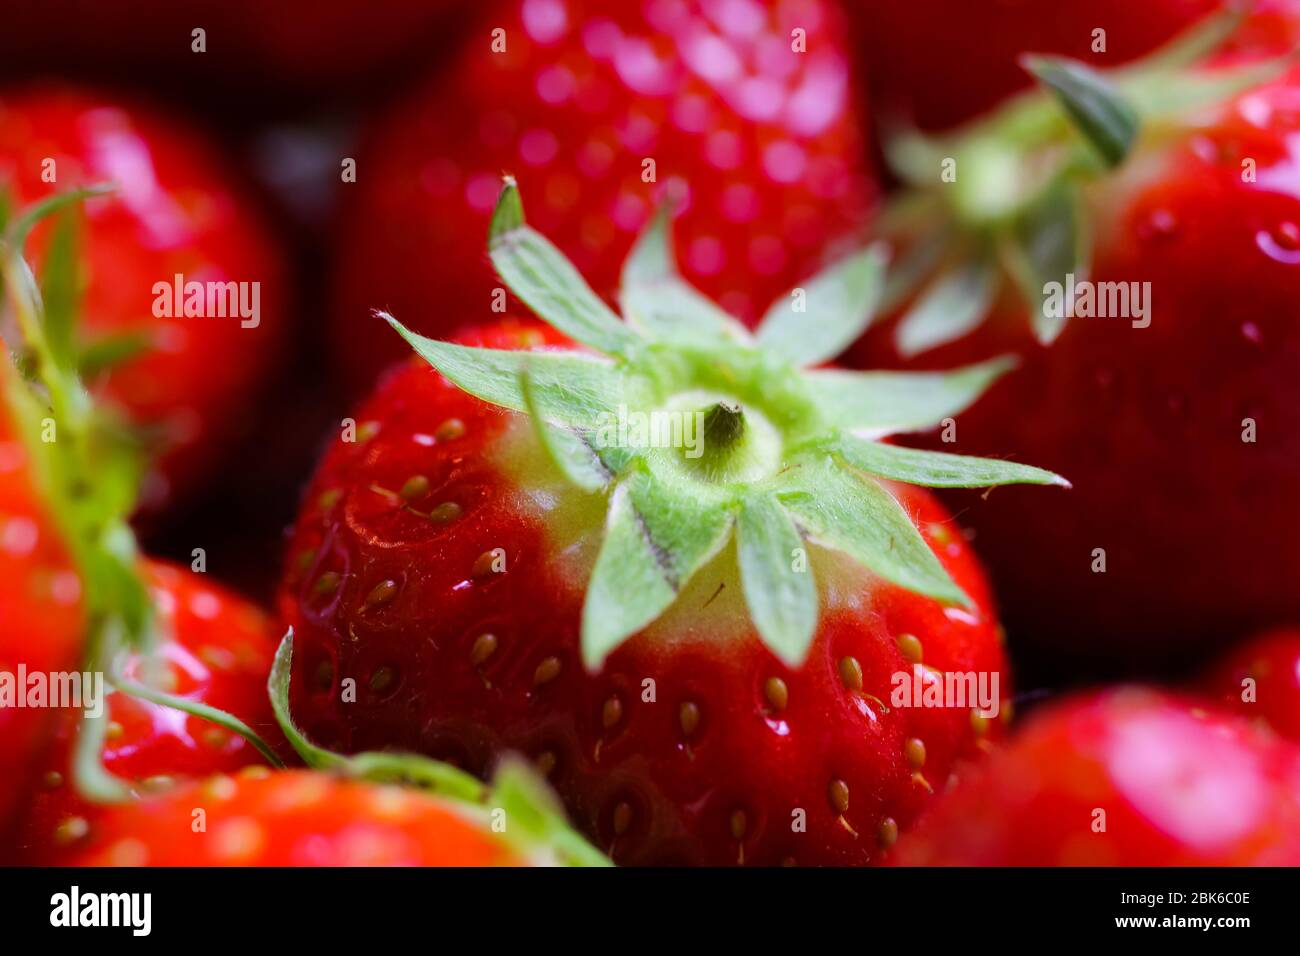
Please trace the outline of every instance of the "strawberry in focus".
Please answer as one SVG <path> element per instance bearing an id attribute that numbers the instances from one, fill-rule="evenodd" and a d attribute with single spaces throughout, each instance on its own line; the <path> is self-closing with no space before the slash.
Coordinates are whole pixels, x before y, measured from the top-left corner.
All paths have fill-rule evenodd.
<path id="1" fill-rule="evenodd" d="M 1197 866 L 1298 865 L 1300 857 L 1300 749 L 1232 715 L 1195 700 L 1142 687 L 1125 686 L 1063 700 L 1030 717 L 1007 745 L 960 783 L 899 845 L 893 861 L 905 865 L 996 866 Z"/>
<path id="2" fill-rule="evenodd" d="M 85 282 L 73 292 L 78 313 L 81 373 L 95 393 L 123 407 L 131 420 L 149 431 L 162 456 L 143 486 L 141 509 L 155 511 L 201 486 L 248 420 L 286 323 L 286 266 L 250 200 L 217 159 L 215 147 L 201 134 L 144 105 L 68 86 L 48 85 L 0 93 L 0 187 L 13 207 L 39 202 L 71 188 L 111 183 L 115 192 L 86 201 L 74 247 Z M 160 316 L 158 283 L 172 289 L 179 274 L 184 282 L 239 283 L 250 318 L 230 308 L 219 314 L 184 315 L 185 299 L 173 302 Z M 57 225 L 43 223 L 32 237 L 31 260 L 39 276 Z"/>
<path id="3" fill-rule="evenodd" d="M 869 315 L 881 267 L 877 249 L 849 257 L 809 284 L 806 314 L 778 299 L 754 337 L 675 275 L 665 216 L 657 217 L 625 267 L 622 300 L 630 324 L 619 322 L 548 242 L 523 223 L 516 188 L 508 182 L 493 219 L 492 259 L 511 289 L 555 327 L 510 319 L 444 344 L 395 325 L 425 360 L 394 369 L 329 450 L 310 486 L 289 550 L 280 611 L 296 635 L 292 712 L 310 738 L 341 752 L 394 748 L 426 753 L 483 775 L 502 750 L 519 750 L 544 770 L 578 827 L 618 863 L 864 863 L 878 858 L 958 765 L 998 733 L 1010 682 L 983 573 L 951 518 L 928 492 L 889 478 L 944 484 L 1062 480 L 1024 465 L 916 453 L 856 437 L 924 426 L 969 403 L 1004 367 L 997 363 L 942 375 L 855 375 L 828 369 L 800 372 L 851 339 Z M 700 409 L 702 446 L 645 447 L 634 439 L 603 438 L 596 422 L 629 409 Z M 889 703 L 898 675 L 931 685 L 958 671 L 996 682 L 984 716 L 970 699 L 928 708 Z M 615 359 L 572 347 L 574 334 Z"/>
<path id="4" fill-rule="evenodd" d="M 368 389 L 383 366 L 403 356 L 400 344 L 367 333 L 370 310 L 384 307 L 424 334 L 446 335 L 462 325 L 492 322 L 505 309 L 494 297 L 498 285 L 477 241 L 486 229 L 503 169 L 512 169 L 534 200 L 532 216 L 604 297 L 613 294 L 625 255 L 663 193 L 674 197 L 680 212 L 674 230 L 686 276 L 730 311 L 752 323 L 775 296 L 788 290 L 861 232 L 875 192 L 861 147 L 840 9 L 824 0 L 796 0 L 782 4 L 584 0 L 515 0 L 477 27 L 451 64 L 390 111 L 370 132 L 358 154 L 356 183 L 345 185 L 332 319 L 336 358 L 353 391 Z"/>
<path id="5" fill-rule="evenodd" d="M 151 659 L 130 658 L 122 669 L 127 681 L 150 684 L 183 699 L 216 708 L 243 721 L 265 740 L 279 741 L 279 733 L 265 689 L 276 643 L 269 622 L 261 610 L 188 570 L 151 562 L 146 573 L 165 638 Z M 124 692 L 110 693 L 106 703 L 109 727 L 100 762 L 106 771 L 129 783 L 135 797 L 160 794 L 187 778 L 201 778 L 267 762 L 246 738 L 205 718 Z M 43 864 L 65 861 L 95 836 L 106 807 L 85 801 L 74 789 L 72 749 L 78 728 L 77 712 L 65 711 L 58 716 L 57 730 L 38 767 L 39 784 L 23 819 L 17 847 L 25 862 Z M 161 666 L 164 672 L 140 673 Z M 282 756 L 291 755 L 286 747 L 279 746 Z"/>

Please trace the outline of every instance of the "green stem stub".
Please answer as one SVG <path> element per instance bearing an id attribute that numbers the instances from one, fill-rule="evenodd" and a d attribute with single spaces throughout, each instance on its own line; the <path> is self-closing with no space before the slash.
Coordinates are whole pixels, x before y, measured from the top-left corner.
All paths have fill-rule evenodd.
<path id="1" fill-rule="evenodd" d="M 751 617 L 761 640 L 792 667 L 802 662 L 817 624 L 817 600 L 810 576 L 791 561 L 791 551 L 804 536 L 871 569 L 885 579 L 947 603 L 967 602 L 896 499 L 879 483 L 872 469 L 959 482 L 963 474 L 978 475 L 981 483 L 1066 484 L 1050 472 L 1008 462 L 946 456 L 930 470 L 921 459 L 864 455 L 850 440 L 872 445 L 893 432 L 928 429 L 968 406 L 1011 364 L 1004 360 L 947 373 L 863 373 L 811 368 L 832 357 L 870 324 L 882 295 L 884 254 L 878 245 L 847 257 L 774 304 L 752 335 L 677 275 L 665 215 L 655 215 L 624 268 L 626 323 L 605 306 L 557 249 L 527 226 L 515 183 L 507 178 L 490 233 L 490 250 L 504 281 L 546 321 L 590 351 L 523 353 L 471 348 L 431 340 L 384 316 L 415 350 L 457 386 L 485 401 L 533 416 L 543 446 L 582 489 L 608 495 L 607 523 L 583 607 L 581 640 L 584 662 L 595 670 L 621 642 L 659 618 L 698 570 L 739 534 L 742 580 Z M 624 422 L 641 415 L 651 428 L 626 434 L 665 434 L 653 422 L 697 417 L 699 445 L 628 439 L 610 424 Z M 666 434 L 692 434 L 686 426 Z"/>

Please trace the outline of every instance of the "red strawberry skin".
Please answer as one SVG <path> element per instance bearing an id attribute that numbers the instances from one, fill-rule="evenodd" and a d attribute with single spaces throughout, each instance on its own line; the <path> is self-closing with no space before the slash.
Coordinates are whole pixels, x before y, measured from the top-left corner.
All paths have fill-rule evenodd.
<path id="1" fill-rule="evenodd" d="M 219 775 L 160 798 L 107 811 L 93 843 L 71 861 L 76 866 L 503 866 L 524 863 L 485 823 L 455 806 L 408 789 L 354 782 L 306 771 L 271 772 L 263 768 L 248 768 L 235 776 Z M 196 832 L 195 807 L 204 808 L 204 830 Z"/>
<path id="2" fill-rule="evenodd" d="M 576 494 L 538 453 L 528 420 L 466 396 L 426 365 L 412 363 L 394 370 L 356 417 L 361 441 L 333 443 L 310 487 L 290 545 L 280 610 L 295 632 L 293 714 L 314 741 L 348 752 L 389 747 L 417 750 L 483 774 L 502 750 L 520 751 L 543 767 L 577 825 L 618 863 L 847 864 L 874 861 L 945 782 L 954 766 L 1000 734 L 999 720 L 973 720 L 970 708 L 889 707 L 892 674 L 911 669 L 908 653 L 940 671 L 997 673 L 1005 697 L 1010 683 L 983 574 L 950 517 L 927 492 L 894 487 L 954 579 L 977 603 L 971 611 L 944 608 L 816 553 L 813 570 L 823 589 L 823 621 L 807 662 L 796 672 L 782 665 L 753 635 L 730 551 L 700 571 L 665 616 L 615 651 L 597 675 L 585 673 L 578 654 L 579 609 L 603 523 L 603 497 Z M 512 348 L 560 345 L 561 338 L 538 324 L 507 322 L 464 336 L 467 343 Z M 491 550 L 504 550 L 505 570 L 493 573 Z M 344 701 L 348 679 L 355 683 L 355 702 Z"/>
<path id="3" fill-rule="evenodd" d="M 142 506 L 155 509 L 191 491 L 215 470 L 221 453 L 243 425 L 284 331 L 287 287 L 284 263 L 250 201 L 217 160 L 217 148 L 197 132 L 147 106 L 64 85 L 48 85 L 0 94 L 0 174 L 15 209 L 78 186 L 114 182 L 117 193 L 85 203 L 81 241 L 84 288 L 78 333 L 83 344 L 130 333 L 144 336 L 149 344 L 143 352 L 87 382 L 95 391 L 122 405 L 134 420 L 160 432 L 164 451 L 157 469 L 145 485 Z M 241 328 L 241 317 L 155 317 L 155 283 L 173 283 L 176 273 L 188 280 L 260 283 L 259 325 Z M 44 224 L 33 237 L 33 265 L 38 272 L 49 230 Z M 52 167 L 55 182 L 42 178 Z"/>
<path id="4" fill-rule="evenodd" d="M 163 685 L 169 693 L 216 707 L 243 721 L 285 755 L 291 751 L 280 735 L 267 696 L 267 680 L 276 643 L 269 620 L 259 609 L 190 571 L 151 562 L 147 571 L 161 623 L 170 638 L 156 652 L 165 665 Z M 232 772 L 251 764 L 265 764 L 265 760 L 248 741 L 203 719 L 116 692 L 108 698 L 107 713 L 111 722 L 101 761 L 106 770 L 129 783 L 139 793 L 150 794 L 186 778 Z M 54 738 L 37 768 L 40 783 L 25 814 L 19 836 L 19 852 L 27 863 L 47 864 L 65 861 L 94 839 L 106 808 L 81 799 L 71 783 L 71 753 L 77 726 L 77 712 L 61 712 Z M 127 676 L 141 681 L 139 658 L 127 664 Z"/>
<path id="5" fill-rule="evenodd" d="M 335 266 L 334 342 L 342 368 L 357 389 L 367 389 L 382 366 L 403 356 L 397 339 L 360 335 L 372 309 L 385 308 L 420 333 L 442 336 L 461 324 L 493 321 L 494 274 L 481 246 L 503 170 L 517 176 L 533 224 L 559 247 L 600 294 L 612 295 L 629 246 L 670 183 L 680 195 L 675 235 L 683 275 L 736 315 L 753 321 L 860 229 L 874 193 L 860 142 L 840 10 L 824 0 L 795 0 L 777 5 L 639 0 L 515 0 L 476 28 L 453 63 L 397 106 L 371 130 L 358 155 L 356 183 L 343 185 L 345 206 Z M 505 29 L 506 52 L 493 54 L 491 29 Z M 793 30 L 804 30 L 807 52 L 793 52 Z M 656 182 L 642 181 L 644 160 L 654 159 Z"/>
<path id="6" fill-rule="evenodd" d="M 1300 540 L 1285 531 L 1300 524 L 1300 265 L 1300 159 L 1294 146 L 1300 127 L 1300 74 L 1294 73 L 1240 97 L 1214 122 L 1159 156 L 1137 157 L 1131 171 L 1107 187 L 1096 228 L 1095 280 L 1150 283 L 1150 326 L 1136 329 L 1129 318 L 1074 318 L 1049 350 L 1030 340 L 1025 310 L 1005 303 L 982 329 L 958 342 L 922 356 L 916 364 L 939 367 L 1010 351 L 1019 353 L 1023 363 L 960 419 L 953 451 L 970 454 L 993 451 L 1041 464 L 1071 479 L 1072 493 L 1051 505 L 1011 487 L 981 498 L 960 493 L 950 500 L 977 532 L 978 547 L 993 573 L 1009 632 L 1022 645 L 1074 663 L 1084 659 L 1113 673 L 1116 664 L 1168 666 L 1169 653 L 1191 655 L 1300 615 L 1293 569 L 1300 565 Z M 848 364 L 872 367 L 898 362 L 883 328 L 873 331 Z M 1256 160 L 1257 182 L 1242 182 L 1244 158 Z M 1095 549 L 1105 549 L 1105 571 L 1094 572 Z M 1244 441 L 1250 419 L 1256 423 L 1256 442 Z"/>
<path id="7" fill-rule="evenodd" d="M 1032 85 L 1032 78 L 1017 61 L 1023 53 L 1060 54 L 1105 70 L 1154 50 L 1205 17 L 1228 6 L 1221 0 L 1004 0 L 919 0 L 903 4 L 889 0 L 847 0 L 863 67 L 879 117 L 906 119 L 924 129 L 945 130 L 979 116 L 1013 93 Z M 1293 18 L 1300 6 L 1293 0 L 1254 0 L 1250 21 L 1232 41 L 1238 47 L 1285 53 L 1297 38 Z M 1105 51 L 1094 51 L 1094 33 L 1098 28 L 1105 31 Z"/>
<path id="8" fill-rule="evenodd" d="M 1290 743 L 1196 700 L 1128 685 L 1065 700 L 1030 718 L 1012 741 L 943 799 L 913 833 L 900 840 L 896 861 L 906 865 L 1009 866 L 1177 866 L 1296 865 L 1300 858 L 1300 750 Z"/>
<path id="9" fill-rule="evenodd" d="M 0 610 L 4 616 L 0 631 L 0 672 L 16 676 L 20 665 L 33 672 L 67 671 L 78 667 L 84 624 L 79 581 L 53 519 L 33 483 L 28 453 L 2 397 L 15 373 L 7 358 L 0 359 Z M 6 862 L 10 831 L 31 784 L 36 757 L 47 737 L 53 712 L 47 709 L 0 707 L 0 862 Z"/>
<path id="10" fill-rule="evenodd" d="M 1257 636 L 1236 646 L 1209 670 L 1201 685 L 1204 691 L 1243 716 L 1260 720 L 1282 736 L 1300 743 L 1300 629 L 1281 628 Z M 1247 679 L 1253 680 L 1253 686 L 1245 685 Z"/>

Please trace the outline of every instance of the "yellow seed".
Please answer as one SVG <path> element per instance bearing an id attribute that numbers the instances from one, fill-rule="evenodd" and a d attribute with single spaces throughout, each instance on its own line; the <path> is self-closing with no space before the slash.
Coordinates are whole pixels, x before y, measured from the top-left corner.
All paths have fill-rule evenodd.
<path id="1" fill-rule="evenodd" d="M 897 821 L 890 817 L 886 817 L 881 820 L 878 830 L 878 836 L 879 842 L 882 848 L 887 849 L 891 847 L 896 843 L 899 833 Z"/>
<path id="2" fill-rule="evenodd" d="M 395 672 L 392 667 L 385 665 L 376 669 L 373 673 L 370 680 L 370 688 L 377 693 L 382 693 L 387 690 L 392 686 L 395 676 Z"/>
<path id="3" fill-rule="evenodd" d="M 63 783 L 63 775 L 57 771 L 49 771 L 43 776 L 42 781 L 44 787 L 48 789 L 58 789 Z"/>
<path id="4" fill-rule="evenodd" d="M 375 585 L 367 596 L 364 603 L 367 609 L 373 609 L 388 604 L 397 594 L 399 589 L 397 583 L 391 579 L 387 579 Z"/>
<path id="5" fill-rule="evenodd" d="M 771 709 L 775 712 L 780 712 L 785 710 L 788 704 L 788 689 L 786 684 L 780 677 L 769 677 L 764 684 L 764 694 Z"/>
<path id="6" fill-rule="evenodd" d="M 560 674 L 561 664 L 557 657 L 551 656 L 540 662 L 534 673 L 534 686 L 541 686 L 553 680 Z"/>
<path id="7" fill-rule="evenodd" d="M 973 708 L 970 712 L 970 724 L 972 731 L 977 737 L 981 737 L 987 734 L 989 730 L 990 720 Z"/>
<path id="8" fill-rule="evenodd" d="M 321 597 L 332 595 L 337 591 L 341 582 L 341 575 L 336 572 L 326 572 L 319 577 L 314 584 L 313 591 L 316 596 Z"/>
<path id="9" fill-rule="evenodd" d="M 921 642 L 914 634 L 901 634 L 896 640 L 897 645 L 904 658 L 910 663 L 921 663 L 923 656 L 923 648 Z"/>
<path id="10" fill-rule="evenodd" d="M 494 565 L 496 564 L 497 554 L 495 550 L 490 550 L 482 553 L 475 561 L 471 571 L 472 577 L 481 579 L 489 577 L 495 573 Z"/>
<path id="11" fill-rule="evenodd" d="M 828 796 L 830 804 L 837 815 L 843 815 L 849 807 L 849 787 L 843 780 L 836 778 L 831 781 L 828 788 Z"/>
<path id="12" fill-rule="evenodd" d="M 115 721 L 110 721 L 106 730 L 106 737 L 110 742 L 121 738 L 125 733 L 123 725 L 119 722 Z"/>
<path id="13" fill-rule="evenodd" d="M 90 829 L 88 821 L 84 817 L 74 816 L 66 819 L 59 824 L 54 833 L 55 843 L 61 846 L 68 846 L 82 839 L 88 834 Z"/>
<path id="14" fill-rule="evenodd" d="M 701 715 L 699 707 L 694 702 L 686 701 L 679 706 L 679 725 L 685 737 L 692 737 L 698 729 Z"/>
<path id="15" fill-rule="evenodd" d="M 618 724 L 622 716 L 622 706 L 618 696 L 612 696 L 604 702 L 602 713 L 602 723 L 605 729 L 609 729 Z"/>
<path id="16" fill-rule="evenodd" d="M 456 520 L 462 515 L 462 509 L 460 505 L 454 502 L 442 502 L 428 513 L 429 520 L 437 524 L 446 524 Z"/>
<path id="17" fill-rule="evenodd" d="M 926 759 L 926 749 L 923 741 L 916 737 L 906 740 L 904 747 L 904 754 L 910 766 L 914 769 L 919 769 L 925 765 Z"/>
<path id="18" fill-rule="evenodd" d="M 863 675 L 861 667 L 857 659 L 851 656 L 846 656 L 839 661 L 839 674 L 846 688 L 852 692 L 860 692 L 863 687 Z"/>
<path id="19" fill-rule="evenodd" d="M 427 493 L 430 486 L 429 479 L 423 475 L 413 475 L 405 481 L 399 492 L 400 497 L 408 502 L 422 497 Z"/>
<path id="20" fill-rule="evenodd" d="M 463 421 L 458 418 L 452 418 L 445 421 L 439 425 L 435 432 L 435 438 L 439 441 L 450 441 L 463 437 L 466 432 L 466 427 Z"/>
<path id="21" fill-rule="evenodd" d="M 333 508 L 341 498 L 343 490 L 335 488 L 336 489 L 330 489 L 320 494 L 317 501 L 319 509 L 323 511 L 327 511 Z"/>
<path id="22" fill-rule="evenodd" d="M 471 662 L 475 667 L 480 666 L 490 658 L 498 647 L 498 639 L 494 634 L 484 633 L 477 637 L 471 649 Z"/>
<path id="23" fill-rule="evenodd" d="M 372 420 L 362 423 L 357 430 L 357 437 L 360 443 L 368 442 L 378 434 L 380 430 L 380 423 Z"/>

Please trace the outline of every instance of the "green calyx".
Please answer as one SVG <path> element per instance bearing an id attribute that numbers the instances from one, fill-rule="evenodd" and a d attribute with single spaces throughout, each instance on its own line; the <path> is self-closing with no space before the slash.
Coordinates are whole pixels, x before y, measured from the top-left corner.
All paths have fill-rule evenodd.
<path id="1" fill-rule="evenodd" d="M 268 693 L 277 721 L 287 740 L 309 768 L 363 781 L 407 786 L 448 799 L 479 823 L 492 826 L 520 856 L 538 862 L 550 862 L 573 866 L 609 866 L 611 862 L 571 828 L 553 795 L 532 769 L 518 759 L 505 760 L 497 769 L 490 786 L 456 767 L 421 755 L 386 751 L 343 755 L 312 744 L 293 721 L 290 711 L 289 698 L 294 632 L 290 629 L 278 647 L 268 682 Z M 495 821 L 491 815 L 499 810 L 501 817 Z"/>
<path id="2" fill-rule="evenodd" d="M 4 376 L 10 384 L 0 399 L 6 404 L 30 458 L 38 487 L 78 572 L 86 623 L 81 669 L 105 674 L 106 682 L 117 691 L 203 718 L 244 737 L 276 767 L 281 761 L 251 728 L 230 714 L 125 677 L 123 664 L 131 654 L 151 655 L 159 643 L 160 623 L 141 570 L 142 556 L 129 520 L 136 503 L 144 456 L 138 431 L 110 408 L 94 401 L 82 382 L 86 371 L 129 358 L 140 347 L 126 338 L 104 340 L 86 349 L 78 341 L 76 322 L 80 307 L 77 235 L 71 207 L 112 191 L 102 186 L 59 193 L 12 216 L 6 199 L 0 192 L 0 328 L 16 330 L 12 359 L 18 374 Z M 131 784 L 107 772 L 101 762 L 108 720 L 107 711 L 98 717 L 83 717 L 73 751 L 73 781 L 85 799 L 114 803 L 134 796 Z M 54 217 L 53 230 L 39 279 L 23 257 L 25 242 L 38 223 Z"/>
<path id="3" fill-rule="evenodd" d="M 907 250 L 891 271 L 884 296 L 889 307 L 912 299 L 894 334 L 900 354 L 911 357 L 962 337 L 979 325 L 1007 282 L 1029 308 L 1033 331 L 1042 343 L 1054 342 L 1071 316 L 1070 303 L 1057 303 L 1047 289 L 1088 279 L 1091 245 L 1085 190 L 1124 164 L 1140 144 L 1153 145 L 1185 133 L 1191 115 L 1281 73 L 1292 57 L 1212 71 L 1196 67 L 1238 28 L 1245 14 L 1234 5 L 1139 61 L 1106 72 L 1062 57 L 1024 56 L 1021 62 L 1040 87 L 1015 97 L 997 111 L 950 135 L 930 139 L 915 131 L 898 132 L 886 146 L 890 165 L 909 188 L 884 212 L 879 227 L 881 238 Z"/>
<path id="4" fill-rule="evenodd" d="M 844 554 L 887 580 L 947 603 L 969 603 L 880 478 L 946 487 L 1025 483 L 1067 485 L 1058 475 L 1026 465 L 906 449 L 878 441 L 891 434 L 929 429 L 969 406 L 1013 362 L 1002 359 L 945 373 L 857 372 L 812 367 L 831 359 L 869 325 L 881 297 L 885 259 L 880 246 L 850 256 L 775 303 L 753 334 L 684 282 L 676 272 L 665 213 L 656 216 L 624 265 L 621 299 L 626 323 L 603 303 L 556 248 L 526 224 L 516 184 L 507 178 L 490 231 L 489 252 L 502 279 L 538 316 L 588 350 L 524 352 L 472 348 L 428 339 L 379 312 L 415 350 L 455 385 L 485 401 L 532 416 L 542 444 L 576 486 L 608 497 L 606 527 L 583 607 L 581 641 L 584 662 L 594 670 L 622 642 L 660 617 L 695 573 L 735 537 L 746 603 L 762 642 L 792 667 L 803 662 L 816 630 L 819 598 L 804 552 L 808 541 Z"/>

